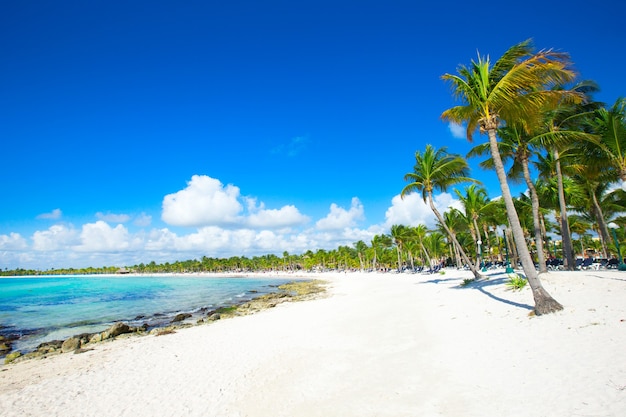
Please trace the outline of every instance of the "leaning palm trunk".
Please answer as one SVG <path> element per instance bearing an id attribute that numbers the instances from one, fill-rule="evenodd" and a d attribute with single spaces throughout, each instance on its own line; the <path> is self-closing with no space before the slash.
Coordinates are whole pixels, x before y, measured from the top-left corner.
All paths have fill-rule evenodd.
<path id="1" fill-rule="evenodd" d="M 481 240 L 481 233 L 479 228 L 475 217 L 473 217 L 473 226 L 475 230 L 475 235 L 476 253 L 477 259 L 476 268 L 479 269 L 482 267 L 482 242 L 480 246 L 477 242 Z"/>
<path id="2" fill-rule="evenodd" d="M 512 234 L 510 228 L 506 230 L 505 236 L 507 243 L 508 241 L 508 246 L 510 254 L 511 262 L 511 266 L 515 266 L 515 269 L 519 263 L 519 258 L 517 250 L 517 248 L 514 241 L 513 242 Z"/>
<path id="3" fill-rule="evenodd" d="M 559 158 L 559 154 L 557 150 L 554 151 L 555 156 L 558 191 L 560 214 L 560 224 L 562 240 L 562 248 L 564 259 L 564 266 L 566 270 L 574 271 L 576 267 L 573 254 L 573 250 L 566 207 L 562 173 Z"/>
<path id="4" fill-rule="evenodd" d="M 609 240 L 608 226 L 604 218 L 603 211 L 597 199 L 595 192 L 592 192 L 591 194 L 594 211 L 594 213 L 598 223 L 599 234 L 602 247 L 603 253 L 608 253 L 607 248 L 607 243 Z"/>
<path id="5" fill-rule="evenodd" d="M 472 263 L 465 253 L 461 246 L 456 237 L 451 231 L 446 224 L 441 214 L 436 208 L 433 201 L 432 192 L 428 190 L 428 201 L 431 209 L 446 232 L 458 250 L 462 258 L 464 263 L 468 266 L 476 279 L 482 278 L 482 276 L 477 269 Z"/>
<path id="6" fill-rule="evenodd" d="M 543 287 L 539 278 L 525 239 L 523 231 L 513 201 L 507 181 L 504 166 L 499 152 L 496 134 L 497 122 L 496 116 L 487 120 L 483 120 L 489 138 L 490 148 L 495 170 L 499 181 L 508 218 L 522 266 L 532 291 L 535 304 L 535 314 L 540 315 L 562 310 L 562 305 L 555 300 Z"/>
<path id="7" fill-rule="evenodd" d="M 492 256 L 492 248 L 491 241 L 489 233 L 489 228 L 485 222 L 483 225 L 483 230 L 487 247 L 487 252 L 489 261 L 493 261 Z M 497 238 L 495 231 L 494 232 L 494 236 Z"/>
<path id="8" fill-rule="evenodd" d="M 428 267 L 432 267 L 432 262 L 428 252 L 421 240 L 420 241 L 420 246 L 425 257 L 428 265 L 430 266 Z"/>
<path id="9" fill-rule="evenodd" d="M 528 165 L 528 159 L 522 160 L 523 174 L 530 193 L 532 210 L 535 243 L 536 245 L 539 268 L 539 273 L 547 273 L 547 268 L 543 244 L 543 238 L 539 212 L 539 199 L 535 188 L 530 176 L 530 171 Z"/>
<path id="10" fill-rule="evenodd" d="M 398 272 L 401 272 L 402 268 L 401 251 L 401 245 L 398 245 L 396 246 L 397 250 L 397 255 L 398 261 L 397 259 L 398 265 Z"/>

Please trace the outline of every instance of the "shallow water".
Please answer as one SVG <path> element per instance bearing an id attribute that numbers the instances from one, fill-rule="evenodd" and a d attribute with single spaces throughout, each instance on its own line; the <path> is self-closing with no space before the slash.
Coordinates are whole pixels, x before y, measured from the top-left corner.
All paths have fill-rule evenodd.
<path id="1" fill-rule="evenodd" d="M 58 277 L 0 278 L 0 334 L 19 338 L 13 342 L 13 350 L 30 351 L 43 341 L 62 340 L 79 333 L 93 333 L 103 331 L 116 321 L 124 321 L 135 327 L 147 323 L 152 327 L 167 324 L 175 314 L 182 312 L 194 313 L 204 309 L 213 309 L 243 302 L 262 294 L 272 292 L 277 286 L 290 281 L 286 279 L 247 278 L 219 278 L 199 276 L 131 276 L 56 276 Z"/>

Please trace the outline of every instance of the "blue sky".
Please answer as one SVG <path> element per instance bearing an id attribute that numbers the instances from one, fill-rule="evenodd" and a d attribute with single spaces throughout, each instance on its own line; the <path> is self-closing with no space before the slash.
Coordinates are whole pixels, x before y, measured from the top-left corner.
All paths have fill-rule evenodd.
<path id="1" fill-rule="evenodd" d="M 434 223 L 431 213 L 417 198 L 399 199 L 404 174 L 412 170 L 415 152 L 429 143 L 464 155 L 472 146 L 438 118 L 441 112 L 455 104 L 440 77 L 475 58 L 478 52 L 496 59 L 513 44 L 532 37 L 537 49 L 552 48 L 570 53 L 581 78 L 596 80 L 603 91 L 595 97 L 610 104 L 625 93 L 623 81 L 626 6 L 615 0 L 596 8 L 583 1 L 506 3 L 484 10 L 469 10 L 467 2 L 365 1 L 97 1 L 24 1 L 5 4 L 0 19 L 0 142 L 3 156 L 0 165 L 0 267 L 12 269 L 122 265 L 212 257 L 244 256 L 334 248 L 361 240 L 369 244 L 373 235 L 387 232 L 391 224 Z M 472 175 L 484 182 L 493 198 L 500 194 L 494 174 L 480 170 L 472 160 Z M 453 193 L 439 196 L 438 203 L 442 208 L 454 203 Z"/>

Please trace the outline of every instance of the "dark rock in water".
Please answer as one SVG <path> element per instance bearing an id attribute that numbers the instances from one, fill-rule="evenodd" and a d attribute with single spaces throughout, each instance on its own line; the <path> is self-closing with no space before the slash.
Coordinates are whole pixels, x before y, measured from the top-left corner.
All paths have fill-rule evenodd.
<path id="1" fill-rule="evenodd" d="M 146 318 L 146 316 L 144 315 L 139 315 L 137 316 L 136 316 L 134 320 L 141 320 Z"/>
<path id="2" fill-rule="evenodd" d="M 38 345 L 36 351 L 37 352 L 41 354 L 45 354 L 60 351 L 64 342 L 61 340 L 51 340 L 53 341 L 44 342 Z"/>
<path id="3" fill-rule="evenodd" d="M 192 315 L 188 313 L 178 313 L 171 321 L 171 323 L 179 322 L 191 317 L 192 317 Z"/>
<path id="4" fill-rule="evenodd" d="M 37 350 L 48 348 L 52 347 L 57 349 L 62 347 L 63 341 L 61 340 L 53 340 L 51 341 L 43 342 L 37 346 Z"/>
<path id="5" fill-rule="evenodd" d="M 0 335 L 0 355 L 5 355 L 11 351 L 12 349 L 12 340 Z"/>
<path id="6" fill-rule="evenodd" d="M 8 342 L 0 342 L 0 355 L 4 355 L 8 353 L 12 350 L 12 345 Z"/>
<path id="7" fill-rule="evenodd" d="M 64 353 L 68 352 L 73 351 L 80 348 L 82 343 L 80 338 L 76 337 L 72 337 L 64 341 L 61 347 L 61 351 Z"/>
<path id="8" fill-rule="evenodd" d="M 137 331 L 137 328 L 132 328 L 125 323 L 119 322 L 113 325 L 108 329 L 103 332 L 90 335 L 86 342 L 96 343 L 105 340 L 116 337 L 120 335 Z"/>

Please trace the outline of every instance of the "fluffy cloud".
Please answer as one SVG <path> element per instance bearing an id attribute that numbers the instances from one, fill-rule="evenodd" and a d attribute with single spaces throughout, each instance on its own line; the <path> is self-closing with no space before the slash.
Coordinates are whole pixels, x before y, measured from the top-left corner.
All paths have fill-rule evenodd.
<path id="1" fill-rule="evenodd" d="M 35 232 L 32 237 L 33 243 L 33 249 L 37 251 L 52 251 L 63 250 L 76 244 L 79 242 L 79 236 L 77 231 L 73 228 L 62 225 L 53 225 L 48 230 Z"/>
<path id="2" fill-rule="evenodd" d="M 140 227 L 147 227 L 151 224 L 152 220 L 152 216 L 145 214 L 147 213 L 142 213 L 138 216 L 137 216 L 133 223 L 137 226 Z"/>
<path id="3" fill-rule="evenodd" d="M 251 257 L 265 254 L 302 253 L 307 250 L 334 249 L 340 246 L 349 246 L 361 239 L 369 245 L 375 234 L 389 233 L 390 225 L 397 224 L 415 225 L 422 222 L 430 227 L 435 225 L 434 215 L 418 194 L 410 194 L 404 200 L 397 196 L 393 198 L 384 223 L 363 228 L 358 226 L 365 219 L 363 204 L 354 196 L 348 208 L 332 203 L 327 213 L 312 226 L 306 226 L 312 221 L 292 204 L 273 209 L 251 197 L 242 196 L 235 185 L 223 185 L 219 180 L 204 176 L 193 176 L 184 189 L 164 197 L 162 219 L 171 226 L 195 226 L 194 231 L 171 229 L 167 227 L 146 229 L 153 221 L 149 215 L 141 212 L 128 227 L 123 224 L 132 220 L 130 216 L 119 214 L 98 214 L 99 220 L 94 223 L 87 223 L 78 228 L 64 224 L 57 224 L 45 230 L 34 232 L 29 240 L 16 233 L 0 236 L 0 262 L 10 268 L 16 267 L 42 269 L 62 267 L 78 267 L 110 265 L 118 266 L 199 258 L 203 256 L 216 257 L 246 256 Z M 436 206 L 443 212 L 450 206 L 458 206 L 459 202 L 447 193 L 440 193 L 435 200 Z"/>
<path id="4" fill-rule="evenodd" d="M 449 123 L 448 126 L 449 130 L 451 133 L 453 137 L 460 139 L 466 139 L 467 137 L 467 132 L 465 127 L 461 125 L 454 123 Z"/>
<path id="5" fill-rule="evenodd" d="M 240 193 L 239 188 L 232 185 L 224 186 L 219 180 L 206 176 L 194 175 L 185 189 L 165 196 L 162 205 L 162 220 L 169 225 L 178 226 L 194 226 L 223 225 L 234 223 L 243 208 L 238 199 Z"/>
<path id="6" fill-rule="evenodd" d="M 283 228 L 301 225 L 309 221 L 308 217 L 301 214 L 295 206 L 291 205 L 284 206 L 279 209 L 266 209 L 263 203 L 258 204 L 254 198 L 241 196 L 239 188 L 232 185 L 224 186 L 219 180 L 206 176 L 196 176 L 192 177 L 186 188 L 176 193 L 164 196 L 162 218 L 167 224 L 174 226 L 201 227 L 211 226 L 248 227 L 257 229 L 270 228 Z M 244 207 L 240 200 L 245 202 L 247 206 L 247 212 L 244 213 Z"/>
<path id="7" fill-rule="evenodd" d="M 58 208 L 53 210 L 49 213 L 43 213 L 37 216 L 37 219 L 49 219 L 56 220 L 60 219 L 62 215 L 62 211 Z"/>
<path id="8" fill-rule="evenodd" d="M 21 250 L 25 249 L 29 246 L 26 241 L 20 234 L 12 232 L 8 235 L 0 235 L 0 250 L 8 251 L 17 250 Z"/>
<path id="9" fill-rule="evenodd" d="M 128 231 L 124 226 L 120 224 L 113 228 L 104 221 L 96 221 L 98 222 L 83 225 L 80 235 L 80 239 L 81 243 L 74 248 L 78 251 L 93 252 L 117 252 L 127 250 L 131 248 L 131 238 Z"/>
<path id="10" fill-rule="evenodd" d="M 331 204 L 330 211 L 328 215 L 316 223 L 316 228 L 319 230 L 340 230 L 349 227 L 355 226 L 358 221 L 364 220 L 364 210 L 363 206 L 358 198 L 354 197 L 351 202 L 351 206 L 349 210 L 343 208 L 336 205 L 335 203 Z"/>
<path id="11" fill-rule="evenodd" d="M 392 206 L 387 210 L 385 215 L 386 219 L 384 227 L 389 228 L 393 225 L 400 224 L 415 226 L 419 224 L 424 224 L 430 228 L 436 227 L 436 218 L 429 205 L 423 201 L 420 193 L 412 193 L 407 195 L 403 199 L 398 195 L 392 198 Z M 454 199 L 450 193 L 440 193 L 434 197 L 434 203 L 436 208 L 441 212 L 447 211 L 449 207 L 461 208 L 460 202 Z"/>
<path id="12" fill-rule="evenodd" d="M 247 223 L 250 227 L 257 228 L 280 228 L 300 225 L 309 222 L 309 217 L 302 215 L 296 207 L 292 205 L 288 205 L 278 209 L 261 209 L 249 215 Z"/>

